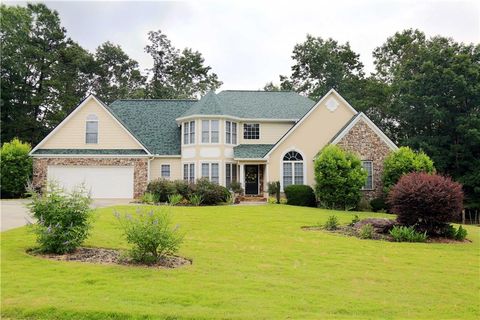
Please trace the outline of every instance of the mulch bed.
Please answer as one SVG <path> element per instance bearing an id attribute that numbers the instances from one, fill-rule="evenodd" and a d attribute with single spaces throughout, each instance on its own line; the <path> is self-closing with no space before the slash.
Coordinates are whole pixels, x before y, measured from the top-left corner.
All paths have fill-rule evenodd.
<path id="1" fill-rule="evenodd" d="M 328 230 L 320 226 L 302 226 L 301 229 L 305 231 L 321 231 L 351 236 L 359 238 L 359 231 L 362 225 L 366 223 L 358 223 L 353 226 L 350 225 L 346 226 L 340 226 L 335 230 Z M 374 228 L 373 238 L 367 240 L 382 240 L 386 241 L 395 242 L 386 229 L 384 231 L 380 228 Z M 460 241 L 443 237 L 428 237 L 426 243 L 468 243 L 472 241 L 467 239 Z M 383 222 L 379 224 L 383 227 Z M 384 232 L 378 232 L 379 230 Z"/>
<path id="2" fill-rule="evenodd" d="M 28 250 L 27 253 L 44 258 L 59 261 L 72 261 L 103 264 L 114 264 L 134 266 L 171 269 L 193 264 L 191 260 L 177 256 L 168 256 L 161 258 L 156 264 L 142 264 L 132 261 L 125 255 L 123 251 L 113 249 L 80 247 L 71 253 L 61 254 L 45 254 L 36 252 L 33 250 Z"/>

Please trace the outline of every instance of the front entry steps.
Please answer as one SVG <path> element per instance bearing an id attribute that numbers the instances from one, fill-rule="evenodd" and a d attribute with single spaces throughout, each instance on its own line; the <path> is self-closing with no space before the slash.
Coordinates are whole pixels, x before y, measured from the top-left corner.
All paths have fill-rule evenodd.
<path id="1" fill-rule="evenodd" d="M 267 200 L 266 198 L 261 195 L 245 195 L 239 197 L 240 202 L 266 202 Z"/>

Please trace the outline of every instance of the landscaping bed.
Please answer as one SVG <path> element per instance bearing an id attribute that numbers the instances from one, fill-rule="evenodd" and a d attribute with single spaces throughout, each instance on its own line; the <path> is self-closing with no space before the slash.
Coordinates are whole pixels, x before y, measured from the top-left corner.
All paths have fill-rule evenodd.
<path id="1" fill-rule="evenodd" d="M 356 237 L 364 239 L 389 241 L 396 242 L 389 232 L 398 223 L 394 220 L 386 218 L 367 218 L 349 225 L 340 225 L 333 229 L 328 229 L 323 226 L 304 226 L 300 228 L 305 231 L 323 231 Z M 435 236 L 431 236 L 426 239 L 425 243 L 459 243 L 472 242 L 467 239 L 462 240 L 458 240 L 445 237 Z M 362 237 L 361 230 L 365 225 L 369 225 L 373 226 L 371 236 L 367 238 Z"/>
<path id="2" fill-rule="evenodd" d="M 27 253 L 36 256 L 48 259 L 60 261 L 70 261 L 105 264 L 115 264 L 136 266 L 160 268 L 168 268 L 166 269 L 176 268 L 192 264 L 192 260 L 177 256 L 166 256 L 159 259 L 157 263 L 147 264 L 141 264 L 130 259 L 123 251 L 114 249 L 81 247 L 70 253 L 60 254 L 44 254 L 31 250 L 27 250 Z"/>

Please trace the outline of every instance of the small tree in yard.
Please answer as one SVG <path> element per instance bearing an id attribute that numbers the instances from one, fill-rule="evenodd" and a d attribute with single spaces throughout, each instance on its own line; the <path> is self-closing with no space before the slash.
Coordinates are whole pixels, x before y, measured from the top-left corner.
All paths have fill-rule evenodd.
<path id="1" fill-rule="evenodd" d="M 32 216 L 38 221 L 33 225 L 33 229 L 37 237 L 37 241 L 40 247 L 39 251 L 47 253 L 63 254 L 74 251 L 88 236 L 91 228 L 92 212 L 90 208 L 91 199 L 81 187 L 76 189 L 70 193 L 67 193 L 52 182 L 45 193 L 41 195 L 31 188 L 29 191 L 32 201 L 29 205 Z"/>
<path id="2" fill-rule="evenodd" d="M 324 148 L 316 159 L 314 164 L 315 172 L 315 179 L 316 183 L 315 188 L 316 193 L 321 205 L 328 208 L 348 210 L 356 206 L 361 197 L 361 188 L 365 183 L 367 176 L 367 172 L 363 169 L 360 159 L 352 153 L 344 151 L 336 145 L 329 145 Z"/>
<path id="3" fill-rule="evenodd" d="M 460 216 L 463 206 L 463 197 L 462 186 L 458 183 L 453 181 L 449 178 L 438 175 L 434 175 L 423 173 L 410 173 L 400 178 L 397 184 L 391 189 L 388 199 L 392 212 L 397 214 L 397 220 L 402 224 L 408 226 L 414 226 L 416 230 L 424 232 L 425 231 L 430 235 L 443 235 L 449 228 L 449 223 Z"/>
<path id="4" fill-rule="evenodd" d="M 400 147 L 397 151 L 390 153 L 386 158 L 384 162 L 384 169 L 382 178 L 385 194 L 388 194 L 389 190 L 396 184 L 403 175 L 413 172 L 418 172 L 435 173 L 435 168 L 433 162 L 424 152 L 416 152 L 408 147 Z"/>
<path id="5" fill-rule="evenodd" d="M 115 214 L 121 225 L 127 242 L 133 246 L 129 253 L 134 261 L 145 263 L 155 263 L 164 256 L 173 254 L 177 252 L 183 240 L 183 235 L 179 232 L 178 227 L 171 227 L 171 217 L 165 210 L 159 210 L 143 211 L 138 209 L 135 215 L 126 214 L 122 215 L 115 213 Z"/>
<path id="6" fill-rule="evenodd" d="M 26 189 L 26 185 L 32 174 L 32 160 L 29 154 L 31 148 L 30 144 L 21 142 L 19 139 L 15 138 L 11 141 L 3 144 L 0 151 L 1 165 L 1 193 L 2 197 L 15 197 L 24 196 Z"/>

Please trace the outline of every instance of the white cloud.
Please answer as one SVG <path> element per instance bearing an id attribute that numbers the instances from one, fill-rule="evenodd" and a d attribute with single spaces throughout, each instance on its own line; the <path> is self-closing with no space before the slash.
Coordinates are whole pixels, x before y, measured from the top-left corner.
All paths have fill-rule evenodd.
<path id="1" fill-rule="evenodd" d="M 190 47 L 200 51 L 208 64 L 224 83 L 222 89 L 260 89 L 268 81 L 278 82 L 278 74 L 289 74 L 292 61 L 290 57 L 294 44 L 304 41 L 307 33 L 325 38 L 331 37 L 341 42 L 349 41 L 354 51 L 359 53 L 368 73 L 373 70 L 372 50 L 396 32 L 408 28 L 419 28 L 430 36 L 438 34 L 451 37 L 458 41 L 478 43 L 480 38 L 480 4 L 476 1 L 419 1 L 206 1 L 184 2 L 46 2 L 48 6 L 58 10 L 70 37 L 92 52 L 101 43 L 108 40 L 120 44 L 129 55 L 138 61 L 143 68 L 150 68 L 152 61 L 142 50 L 147 43 L 147 31 L 159 29 L 163 30 L 177 48 Z"/>

